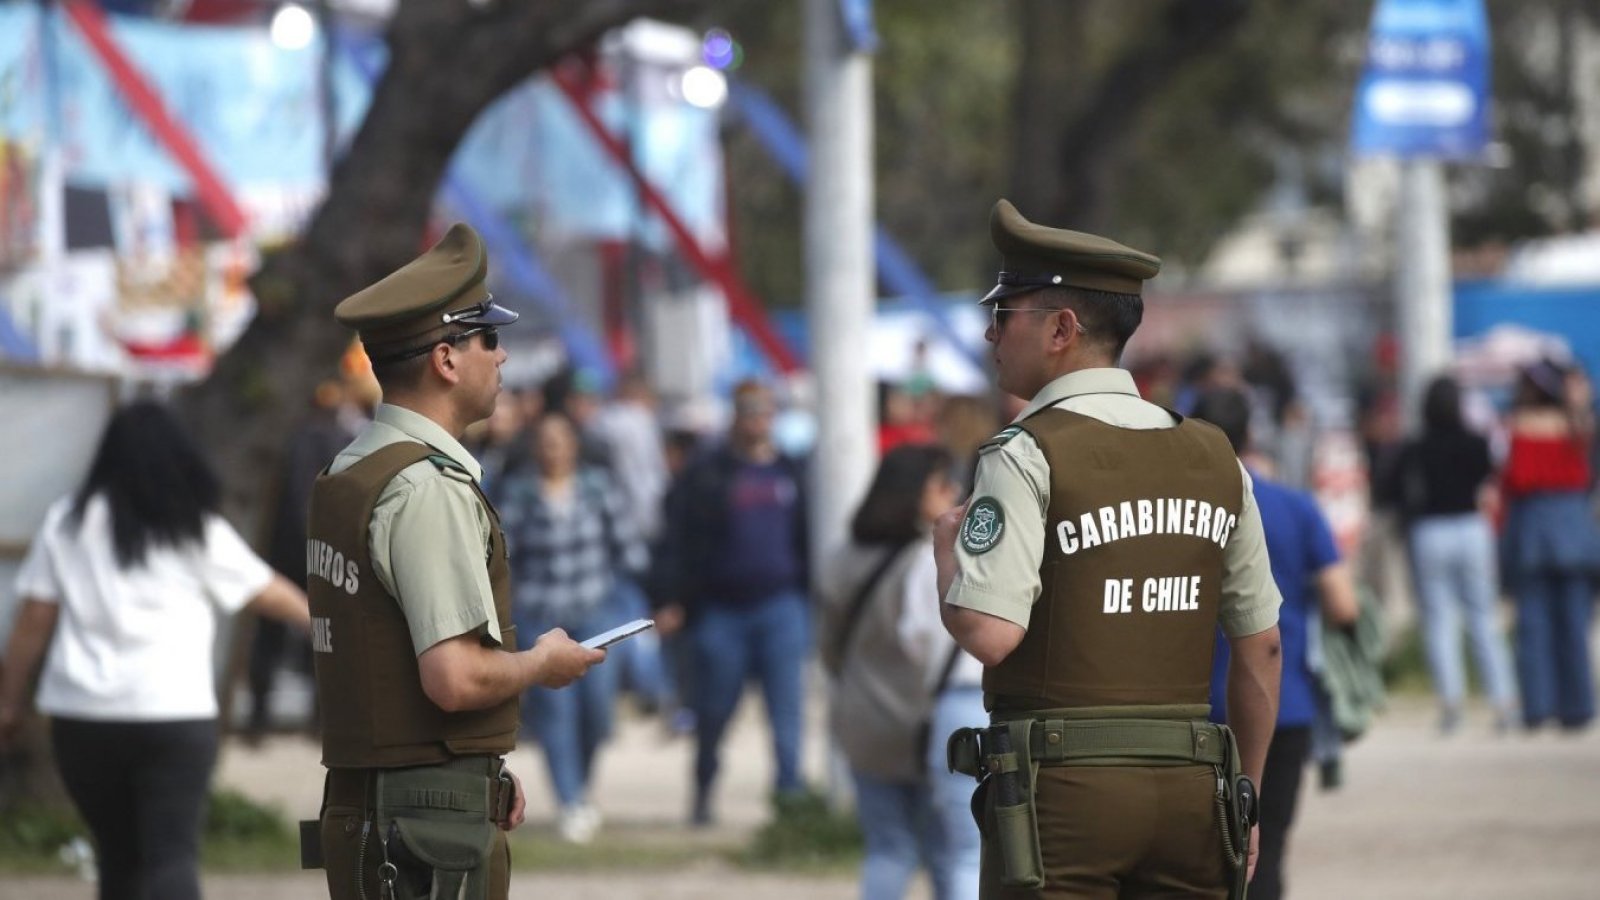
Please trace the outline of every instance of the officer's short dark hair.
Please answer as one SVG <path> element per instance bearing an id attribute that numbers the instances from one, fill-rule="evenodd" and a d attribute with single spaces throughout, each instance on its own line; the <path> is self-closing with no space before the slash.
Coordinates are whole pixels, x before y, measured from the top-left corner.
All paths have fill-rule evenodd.
<path id="1" fill-rule="evenodd" d="M 1113 361 L 1120 359 L 1126 345 L 1141 323 L 1144 309 L 1141 295 L 1063 286 L 1041 288 L 1041 305 L 1071 308 L 1085 329 L 1085 340 L 1110 349 Z"/>
<path id="2" fill-rule="evenodd" d="M 1232 388 L 1215 388 L 1205 392 L 1198 401 L 1193 412 L 1193 417 L 1214 424 L 1226 435 L 1236 455 L 1244 452 L 1247 445 L 1251 410 L 1249 400 L 1243 392 Z"/>
<path id="3" fill-rule="evenodd" d="M 420 386 L 424 373 L 430 365 L 432 353 L 430 347 L 431 352 L 406 359 L 373 362 L 372 367 L 373 376 L 385 393 L 395 390 L 402 391 L 413 390 Z"/>

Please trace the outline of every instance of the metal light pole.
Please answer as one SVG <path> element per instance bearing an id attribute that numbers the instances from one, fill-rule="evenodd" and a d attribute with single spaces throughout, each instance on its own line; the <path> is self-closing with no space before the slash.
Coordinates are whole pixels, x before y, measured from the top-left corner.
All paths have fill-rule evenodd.
<path id="1" fill-rule="evenodd" d="M 1417 425 L 1420 400 L 1429 380 L 1443 372 L 1451 363 L 1453 330 L 1448 218 L 1442 164 L 1434 159 L 1412 158 L 1402 163 L 1397 219 L 1396 302 L 1401 353 L 1399 386 L 1403 420 L 1410 430 Z"/>
<path id="2" fill-rule="evenodd" d="M 815 457 L 812 530 L 813 562 L 823 562 L 845 536 L 849 517 L 871 477 L 876 460 L 874 391 L 865 344 L 875 305 L 875 273 L 872 253 L 873 193 L 872 170 L 872 64 L 870 55 L 847 45 L 838 0 L 805 0 L 804 50 L 811 178 L 805 201 L 805 298 L 812 341 L 811 370 L 816 381 L 819 433 Z"/>

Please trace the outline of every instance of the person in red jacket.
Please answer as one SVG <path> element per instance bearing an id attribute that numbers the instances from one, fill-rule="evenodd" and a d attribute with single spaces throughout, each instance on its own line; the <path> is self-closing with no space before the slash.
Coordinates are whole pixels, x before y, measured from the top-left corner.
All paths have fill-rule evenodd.
<path id="1" fill-rule="evenodd" d="M 1520 373 L 1509 423 L 1510 446 L 1502 481 L 1507 506 L 1501 544 L 1504 579 L 1517 604 L 1516 651 L 1524 724 L 1536 729 L 1554 717 L 1566 729 L 1584 728 L 1596 713 L 1588 639 L 1596 582 L 1600 574 L 1600 536 L 1588 498 L 1594 478 L 1589 456 L 1595 428 L 1592 389 L 1582 371 L 1543 360 Z"/>

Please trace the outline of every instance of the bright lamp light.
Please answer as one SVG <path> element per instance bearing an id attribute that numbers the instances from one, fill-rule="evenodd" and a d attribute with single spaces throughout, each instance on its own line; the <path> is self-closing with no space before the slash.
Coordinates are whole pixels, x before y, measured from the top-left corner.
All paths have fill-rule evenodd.
<path id="1" fill-rule="evenodd" d="M 307 47 L 315 36 L 316 28 L 315 19 L 305 7 L 291 3 L 280 6 L 273 16 L 270 26 L 270 36 L 274 44 L 283 50 L 298 50 Z"/>
<path id="2" fill-rule="evenodd" d="M 684 100 L 694 106 L 706 109 L 718 108 L 725 100 L 728 92 L 727 80 L 723 74 L 707 66 L 696 66 L 687 70 L 682 77 L 681 89 Z"/>

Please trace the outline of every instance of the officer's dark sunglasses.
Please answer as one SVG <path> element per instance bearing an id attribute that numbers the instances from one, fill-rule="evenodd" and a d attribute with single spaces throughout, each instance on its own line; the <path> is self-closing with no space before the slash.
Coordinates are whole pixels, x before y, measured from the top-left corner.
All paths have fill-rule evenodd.
<path id="1" fill-rule="evenodd" d="M 497 350 L 499 346 L 499 338 L 497 326 L 479 326 L 443 338 L 442 342 L 454 345 L 466 340 L 475 335 L 481 335 L 484 349 L 491 352 Z"/>
<path id="2" fill-rule="evenodd" d="M 499 346 L 499 334 L 496 326 L 480 326 L 445 336 L 432 343 L 383 360 L 385 362 L 399 362 L 427 354 L 439 343 L 447 343 L 453 346 L 474 336 L 481 335 L 484 349 L 493 353 Z"/>

